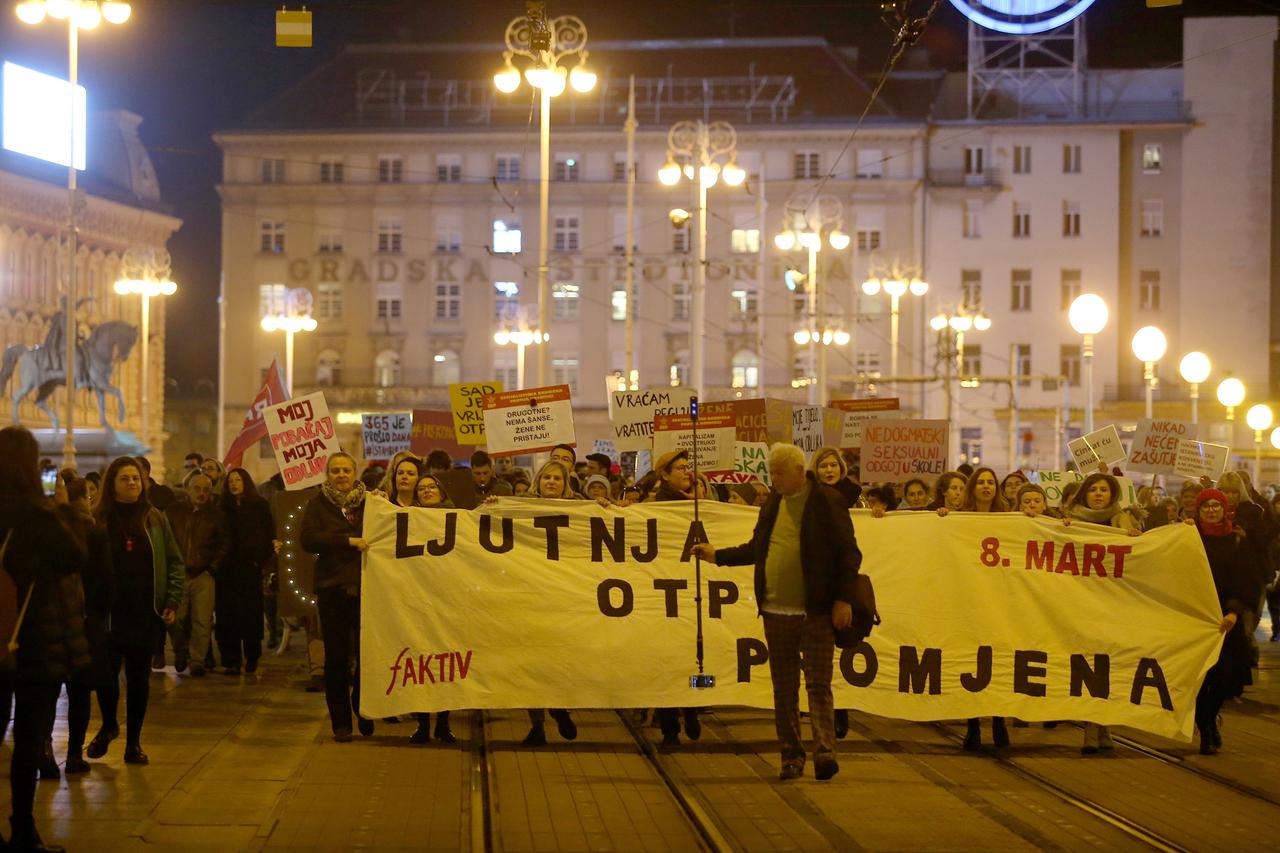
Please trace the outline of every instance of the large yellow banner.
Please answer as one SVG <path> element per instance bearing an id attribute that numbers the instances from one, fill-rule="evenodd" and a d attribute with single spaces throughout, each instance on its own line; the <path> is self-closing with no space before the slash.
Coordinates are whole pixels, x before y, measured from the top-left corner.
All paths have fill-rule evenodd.
<path id="1" fill-rule="evenodd" d="M 691 503 L 672 502 L 609 510 L 585 501 L 553 502 L 506 498 L 477 511 L 399 508 L 370 497 L 365 514 L 366 555 L 361 612 L 362 712 L 372 717 L 463 708 L 580 707 L 610 708 L 724 705 L 773 706 L 766 650 L 754 595 L 752 567 L 702 566 L 705 667 L 716 687 L 695 691 L 688 686 L 695 667 L 694 563 L 687 551 L 696 534 Z M 1002 714 L 1028 720 L 1086 720 L 1190 738 L 1196 690 L 1220 648 L 1218 602 L 1196 529 L 1175 524 L 1135 538 L 1106 527 L 1005 514 L 893 513 L 878 520 L 859 510 L 853 516 L 865 573 L 873 578 L 883 623 L 860 649 L 838 652 L 833 684 L 837 706 L 918 721 Z M 757 509 L 704 502 L 700 514 L 708 539 L 719 548 L 749 540 Z"/>

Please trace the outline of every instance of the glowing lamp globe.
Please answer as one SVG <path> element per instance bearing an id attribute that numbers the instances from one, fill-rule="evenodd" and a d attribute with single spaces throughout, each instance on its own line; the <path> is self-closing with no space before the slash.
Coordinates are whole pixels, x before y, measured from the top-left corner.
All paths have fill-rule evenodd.
<path id="1" fill-rule="evenodd" d="M 1259 403 L 1253 406 L 1246 413 L 1246 422 L 1249 427 L 1259 432 L 1271 428 L 1274 418 L 1273 412 L 1268 405 Z"/>
<path id="2" fill-rule="evenodd" d="M 1167 346 L 1167 340 L 1163 332 L 1155 326 L 1146 326 L 1139 329 L 1132 338 L 1132 349 L 1138 360 L 1147 363 L 1158 362 L 1166 352 Z"/>
<path id="3" fill-rule="evenodd" d="M 821 238 L 818 233 L 811 231 L 803 231 L 798 236 L 798 240 L 801 246 L 806 249 L 812 251 L 817 251 L 821 249 Z"/>
<path id="4" fill-rule="evenodd" d="M 1270 441 L 1273 447 L 1280 450 L 1280 427 L 1276 427 L 1270 434 Z"/>
<path id="5" fill-rule="evenodd" d="M 907 280 L 891 278 L 884 280 L 883 285 L 886 293 L 892 297 L 901 297 L 906 293 L 908 286 Z"/>
<path id="6" fill-rule="evenodd" d="M 862 283 L 861 288 L 864 294 L 870 296 L 875 296 L 880 292 L 882 285 L 881 279 L 874 277 L 870 277 Z"/>
<path id="7" fill-rule="evenodd" d="M 519 87 L 520 79 L 520 73 L 509 64 L 506 68 L 494 74 L 493 79 L 495 87 L 501 92 L 507 94 L 513 93 Z"/>
<path id="8" fill-rule="evenodd" d="M 674 160 L 669 158 L 667 162 L 659 169 L 658 175 L 660 182 L 667 186 L 673 186 L 680 180 L 681 172 L 680 166 Z"/>
<path id="9" fill-rule="evenodd" d="M 746 175 L 745 171 L 735 160 L 730 161 L 723 169 L 721 173 L 726 185 L 735 187 L 740 185 L 745 181 Z"/>
<path id="10" fill-rule="evenodd" d="M 584 65 L 580 64 L 569 73 L 569 83 L 576 92 L 583 93 L 590 92 L 595 86 L 597 82 L 597 74 L 584 66 Z"/>
<path id="11" fill-rule="evenodd" d="M 792 250 L 796 244 L 796 235 L 794 231 L 786 230 L 776 235 L 774 239 L 775 245 L 779 250 L 786 251 Z"/>
<path id="12" fill-rule="evenodd" d="M 828 236 L 829 245 L 835 250 L 840 251 L 847 249 L 851 242 L 850 236 L 846 233 L 837 229 L 831 232 Z"/>
<path id="13" fill-rule="evenodd" d="M 1238 406 L 1243 402 L 1246 393 L 1244 384 L 1238 379 L 1233 377 L 1228 377 L 1218 384 L 1216 394 L 1217 398 L 1223 406 L 1231 408 Z"/>
<path id="14" fill-rule="evenodd" d="M 25 0 L 16 6 L 15 11 L 19 19 L 24 23 L 31 25 L 38 25 L 46 18 L 46 8 L 44 3 L 39 0 Z"/>
<path id="15" fill-rule="evenodd" d="M 1191 384 L 1199 384 L 1206 381 L 1211 371 L 1210 359 L 1203 352 L 1194 351 L 1187 354 L 1181 359 L 1179 367 L 1181 378 Z"/>
<path id="16" fill-rule="evenodd" d="M 1075 331 L 1082 335 L 1092 335 L 1100 333 L 1107 323 L 1109 314 L 1107 306 L 1104 300 L 1096 294 L 1087 293 L 1079 296 L 1072 302 L 1068 314 L 1070 324 Z"/>
<path id="17" fill-rule="evenodd" d="M 935 331 L 941 331 L 948 327 L 948 318 L 944 315 L 940 314 L 935 316 L 931 319 L 930 324 L 931 328 Z"/>
<path id="18" fill-rule="evenodd" d="M 910 292 L 916 296 L 923 296 L 928 292 L 929 286 L 927 281 L 918 278 L 914 278 L 910 281 L 909 288 Z"/>
<path id="19" fill-rule="evenodd" d="M 117 25 L 122 24 L 128 20 L 131 14 L 131 5 L 127 2 L 112 2 L 108 0 L 108 2 L 102 2 L 101 7 L 102 15 L 109 23 Z"/>
<path id="20" fill-rule="evenodd" d="M 974 318 L 973 323 L 974 329 L 978 331 L 986 331 L 992 326 L 992 319 L 984 314 L 979 314 Z"/>

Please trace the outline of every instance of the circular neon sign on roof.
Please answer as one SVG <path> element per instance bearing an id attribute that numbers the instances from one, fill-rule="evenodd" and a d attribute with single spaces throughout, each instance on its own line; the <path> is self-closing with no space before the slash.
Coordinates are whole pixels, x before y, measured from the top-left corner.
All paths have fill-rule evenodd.
<path id="1" fill-rule="evenodd" d="M 950 0 L 953 5 L 968 18 L 982 27 L 1015 35 L 1024 35 L 1045 32 L 1069 22 L 1083 14 L 1096 0 Z"/>

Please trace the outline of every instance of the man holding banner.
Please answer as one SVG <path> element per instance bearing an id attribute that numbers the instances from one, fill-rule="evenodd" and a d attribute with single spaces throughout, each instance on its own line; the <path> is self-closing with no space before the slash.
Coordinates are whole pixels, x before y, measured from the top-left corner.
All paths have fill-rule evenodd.
<path id="1" fill-rule="evenodd" d="M 861 560 L 850 516 L 840 493 L 806 475 L 803 451 L 795 445 L 778 443 L 770 449 L 769 466 L 774 492 L 761 510 L 750 541 L 739 546 L 717 550 L 705 542 L 694 547 L 699 557 L 723 565 L 754 565 L 755 594 L 763 620 L 773 690 L 776 732 L 782 743 L 781 780 L 802 777 L 806 754 L 801 737 L 798 698 L 800 673 L 803 669 L 813 731 L 815 779 L 828 780 L 840 770 L 835 755 L 834 711 L 831 684 L 835 631 L 851 624 L 856 579 Z"/>

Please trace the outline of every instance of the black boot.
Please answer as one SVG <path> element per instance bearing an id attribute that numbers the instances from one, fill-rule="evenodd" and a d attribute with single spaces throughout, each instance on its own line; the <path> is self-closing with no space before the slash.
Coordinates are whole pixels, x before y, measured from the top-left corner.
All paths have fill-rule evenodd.
<path id="1" fill-rule="evenodd" d="M 451 731 L 449 720 L 449 711 L 438 713 L 434 729 L 434 736 L 440 743 L 451 744 L 457 743 L 457 738 Z"/>
<path id="2" fill-rule="evenodd" d="M 15 817 L 10 818 L 12 833 L 6 849 L 15 853 L 19 851 L 34 853 L 65 853 L 65 848 L 58 845 L 45 843 L 41 838 L 36 828 L 33 818 L 29 816 L 20 820 Z"/>
<path id="3" fill-rule="evenodd" d="M 992 717 L 992 736 L 994 746 L 998 748 L 1004 748 L 1009 746 L 1010 742 L 1004 717 Z"/>
<path id="4" fill-rule="evenodd" d="M 981 746 L 980 720 L 977 718 L 972 718 L 967 721 L 967 732 L 963 742 L 963 749 L 966 751 L 977 751 Z"/>
<path id="5" fill-rule="evenodd" d="M 51 738 L 47 738 L 42 749 L 39 765 L 39 777 L 41 781 L 54 780 L 59 780 L 61 777 L 61 771 L 54 755 Z"/>
<path id="6" fill-rule="evenodd" d="M 849 717 L 848 710 L 844 709 L 836 709 L 834 713 L 835 734 L 837 739 L 842 739 L 846 737 L 849 729 Z"/>
<path id="7" fill-rule="evenodd" d="M 702 730 L 699 715 L 699 710 L 696 708 L 684 708 L 682 712 L 685 732 L 689 739 L 693 741 L 699 740 Z"/>
<path id="8" fill-rule="evenodd" d="M 91 766 L 84 758 L 81 748 L 68 747 L 67 756 L 65 763 L 65 773 L 68 775 L 86 773 L 90 771 Z M 4 848 L 0 846 L 0 851 Z"/>
<path id="9" fill-rule="evenodd" d="M 577 728 L 568 710 L 560 709 L 551 709 L 549 712 L 550 716 L 556 721 L 558 732 L 562 738 L 568 741 L 574 740 L 577 736 Z"/>
<path id="10" fill-rule="evenodd" d="M 532 724 L 530 731 L 522 741 L 521 745 L 525 747 L 539 747 L 547 744 L 543 723 Z"/>

